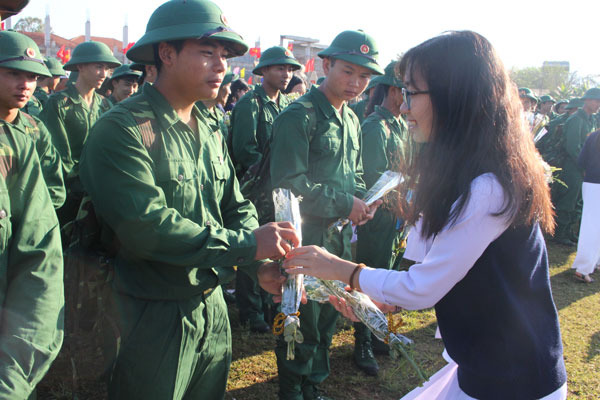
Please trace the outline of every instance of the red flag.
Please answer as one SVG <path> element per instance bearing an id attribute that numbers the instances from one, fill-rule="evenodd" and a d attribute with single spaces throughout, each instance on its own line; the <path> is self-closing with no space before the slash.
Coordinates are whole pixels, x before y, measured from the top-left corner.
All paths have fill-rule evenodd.
<path id="1" fill-rule="evenodd" d="M 62 45 L 56 54 L 58 58 L 62 60 L 65 54 L 65 45 Z"/>
<path id="2" fill-rule="evenodd" d="M 308 59 L 305 65 L 305 72 L 308 73 L 314 71 L 314 62 L 315 62 L 314 58 L 310 58 L 312 59 Z"/>
<path id="3" fill-rule="evenodd" d="M 249 84 L 247 85 L 252 85 L 253 78 L 251 75 L 248 79 L 247 83 Z"/>
<path id="4" fill-rule="evenodd" d="M 3 20 L 0 24 L 0 29 L 1 31 L 5 30 L 5 23 Z"/>
<path id="5" fill-rule="evenodd" d="M 71 59 L 71 51 L 69 48 L 64 55 L 63 59 L 65 64 L 67 62 Z"/>
<path id="6" fill-rule="evenodd" d="M 125 54 L 126 54 L 129 49 L 136 43 L 134 42 L 129 42 L 125 48 L 123 48 L 122 53 Z"/>
<path id="7" fill-rule="evenodd" d="M 254 47 L 249 49 L 249 53 L 250 55 L 255 57 L 256 58 L 260 58 L 261 54 L 261 49 L 257 47 Z"/>
<path id="8" fill-rule="evenodd" d="M 287 46 L 287 48 L 289 51 L 293 51 L 293 42 L 289 42 Z"/>

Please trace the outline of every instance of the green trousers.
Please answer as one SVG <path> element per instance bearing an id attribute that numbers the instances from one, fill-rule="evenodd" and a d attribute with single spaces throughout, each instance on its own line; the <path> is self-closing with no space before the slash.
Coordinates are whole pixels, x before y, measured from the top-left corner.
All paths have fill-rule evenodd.
<path id="1" fill-rule="evenodd" d="M 146 400 L 159 400 L 224 399 L 228 374 L 231 361 L 231 334 L 227 310 L 222 294 L 221 288 L 217 287 L 211 293 L 180 301 L 147 301 L 120 294 L 114 295 L 114 307 L 115 321 L 121 336 L 120 344 L 117 348 L 117 354 L 108 373 L 108 389 L 109 399 Z"/>
<path id="2" fill-rule="evenodd" d="M 570 231 L 578 232 L 578 226 L 574 226 L 577 222 L 581 211 L 577 208 L 581 198 L 581 189 L 583 181 L 583 176 L 581 171 L 571 160 L 567 160 L 564 164 L 563 168 L 558 175 L 558 179 L 565 183 L 567 187 L 555 182 L 552 186 L 552 198 L 556 212 L 556 219 L 557 225 L 555 235 L 555 239 L 570 239 Z"/>
<path id="3" fill-rule="evenodd" d="M 295 345 L 295 360 L 286 360 L 287 345 L 280 336 L 275 350 L 279 376 L 279 398 L 283 400 L 304 400 L 304 393 L 313 393 L 313 387 L 324 381 L 330 374 L 329 350 L 339 314 L 329 303 L 323 304 L 308 300 L 308 304 L 300 304 L 300 330 L 304 337 L 304 343 Z M 351 259 L 351 247 L 350 242 L 352 234 L 351 226 L 349 224 L 345 226 L 341 233 L 327 231 L 330 221 L 315 222 L 303 222 L 302 228 L 303 240 L 304 245 L 317 245 L 325 247 L 328 251 L 345 259 Z"/>

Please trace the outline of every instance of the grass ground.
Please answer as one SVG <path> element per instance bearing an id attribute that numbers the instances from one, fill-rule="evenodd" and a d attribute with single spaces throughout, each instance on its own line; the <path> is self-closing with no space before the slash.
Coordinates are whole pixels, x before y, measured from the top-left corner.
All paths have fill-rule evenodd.
<path id="1" fill-rule="evenodd" d="M 550 244 L 549 249 L 551 278 L 554 297 L 559 313 L 568 378 L 569 399 L 600 399 L 600 275 L 596 282 L 588 285 L 575 281 L 570 266 L 575 255 L 574 249 Z M 364 400 L 385 400 L 398 399 L 417 385 L 418 381 L 409 365 L 403 360 L 392 360 L 388 357 L 378 356 L 380 371 L 379 377 L 368 377 L 356 368 L 351 360 L 354 340 L 351 324 L 341 321 L 331 349 L 331 375 L 321 387 L 327 395 L 335 399 Z M 238 325 L 236 308 L 230 307 L 233 336 L 233 358 L 226 396 L 226 400 L 263 400 L 276 399 L 278 387 L 276 362 L 274 352 L 275 340 L 272 335 L 256 335 Z M 436 326 L 434 313 L 430 310 L 403 313 L 404 324 L 399 331 L 415 341 L 413 355 L 427 375 L 431 375 L 445 364 L 441 356 L 443 345 L 434 336 Z M 84 348 L 84 353 L 75 355 L 84 364 L 78 377 L 80 382 L 79 399 L 102 399 L 106 397 L 102 384 L 98 381 L 99 351 L 91 345 Z M 67 357 L 62 353 L 39 388 L 38 399 L 71 399 L 71 373 Z"/>

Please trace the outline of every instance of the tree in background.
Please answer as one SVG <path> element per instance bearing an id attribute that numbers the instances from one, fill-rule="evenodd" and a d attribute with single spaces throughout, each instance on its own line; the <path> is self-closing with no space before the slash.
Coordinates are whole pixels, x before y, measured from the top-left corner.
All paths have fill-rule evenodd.
<path id="1" fill-rule="evenodd" d="M 40 18 L 34 17 L 23 17 L 18 20 L 14 27 L 15 31 L 30 32 L 44 32 L 45 26 L 43 22 Z"/>
<path id="2" fill-rule="evenodd" d="M 549 94 L 555 98 L 559 99 L 575 97 L 580 97 L 588 89 L 592 87 L 599 87 L 600 75 L 591 75 L 580 77 L 576 72 L 569 72 L 567 68 L 552 66 L 545 66 L 543 67 L 529 67 L 521 69 L 517 69 L 513 68 L 510 72 L 511 77 L 518 87 L 527 87 L 535 91 L 539 94 Z"/>

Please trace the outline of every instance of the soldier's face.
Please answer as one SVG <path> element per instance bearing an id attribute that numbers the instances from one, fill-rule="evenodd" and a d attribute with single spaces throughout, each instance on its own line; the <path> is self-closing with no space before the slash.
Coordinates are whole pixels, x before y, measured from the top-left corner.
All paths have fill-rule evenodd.
<path id="1" fill-rule="evenodd" d="M 594 114 L 597 113 L 600 108 L 600 100 L 594 99 L 585 99 L 584 104 L 584 110 L 590 114 Z"/>
<path id="2" fill-rule="evenodd" d="M 370 70 L 364 67 L 360 66 L 341 60 L 336 60 L 324 59 L 323 65 L 327 78 L 324 82 L 327 91 L 329 91 L 338 99 L 345 101 L 349 101 L 362 94 L 369 82 L 371 74 Z"/>
<path id="3" fill-rule="evenodd" d="M 25 106 L 31 97 L 36 87 L 37 75 L 32 73 L 16 70 L 4 68 L 0 68 L 0 109 L 4 112 L 13 109 L 19 109 Z"/>
<path id="4" fill-rule="evenodd" d="M 263 79 L 263 85 L 267 85 L 274 89 L 282 91 L 286 88 L 290 81 L 292 77 L 294 69 L 291 65 L 273 65 L 268 67 L 262 68 Z"/>
<path id="5" fill-rule="evenodd" d="M 173 59 L 169 68 L 171 70 L 168 79 L 172 79 L 179 91 L 181 96 L 191 101 L 215 99 L 217 95 L 225 74 L 227 64 L 226 59 L 230 52 L 219 42 L 215 40 L 193 40 L 186 40 L 181 50 Z"/>
<path id="6" fill-rule="evenodd" d="M 225 105 L 227 99 L 231 93 L 231 83 L 227 83 L 229 84 L 223 85 L 221 86 L 218 92 L 218 94 L 216 100 L 217 104 Z"/>
<path id="7" fill-rule="evenodd" d="M 129 97 L 138 90 L 138 84 L 134 77 L 133 79 L 114 79 L 112 82 L 113 90 L 112 94 L 117 101 L 121 101 Z"/>
<path id="8" fill-rule="evenodd" d="M 99 89 L 108 75 L 111 69 L 108 64 L 102 63 L 89 63 L 87 64 L 82 64 L 78 66 L 79 73 L 78 80 L 83 82 L 85 86 L 96 89 Z"/>
<path id="9" fill-rule="evenodd" d="M 552 109 L 553 103 L 550 101 L 542 103 L 541 102 L 540 108 L 540 112 L 544 114 L 549 114 Z"/>

